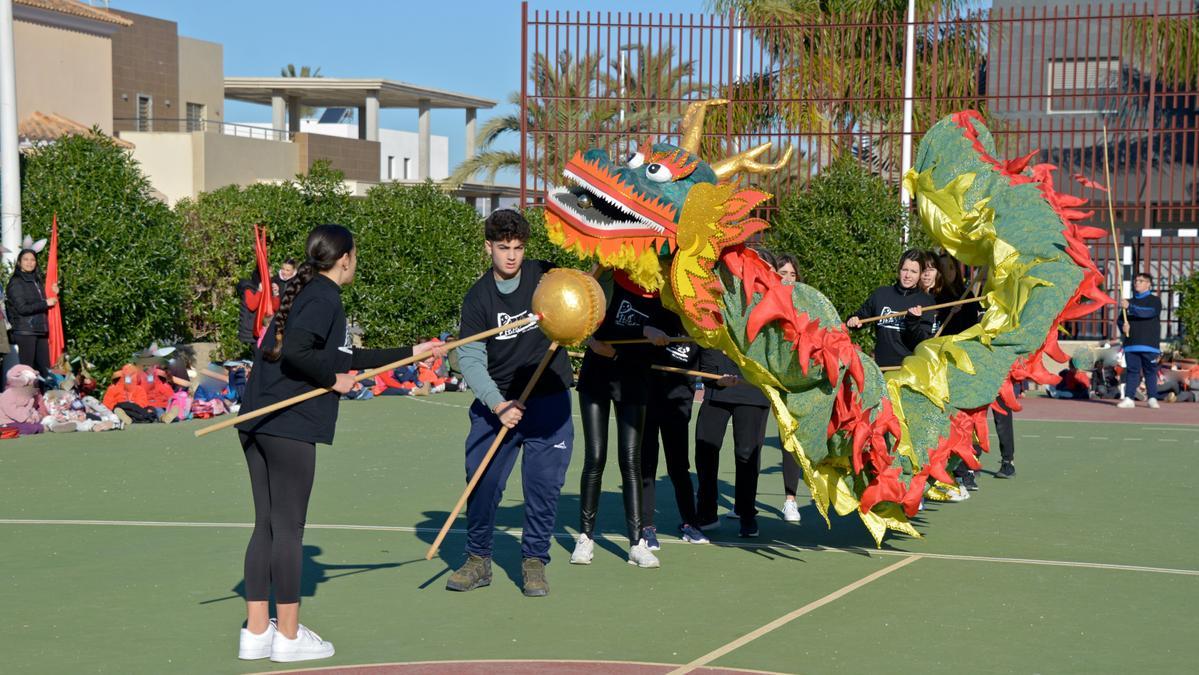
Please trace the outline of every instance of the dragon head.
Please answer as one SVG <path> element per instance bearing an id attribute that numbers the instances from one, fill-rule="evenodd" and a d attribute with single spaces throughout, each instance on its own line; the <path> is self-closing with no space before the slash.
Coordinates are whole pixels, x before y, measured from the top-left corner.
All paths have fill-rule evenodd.
<path id="1" fill-rule="evenodd" d="M 651 291 L 660 290 L 667 281 L 690 318 L 701 326 L 714 326 L 720 317 L 709 310 L 718 294 L 713 268 L 723 249 L 741 243 L 767 226 L 763 220 L 748 217 L 753 208 L 772 196 L 761 191 L 739 187 L 731 180 L 736 173 L 770 173 L 788 164 L 792 153 L 790 146 L 776 163 L 764 164 L 757 161 L 771 146 L 770 142 L 710 164 L 697 156 L 707 107 L 728 103 L 723 98 L 692 103 L 683 117 L 679 146 L 645 140 L 634 150 L 615 160 L 602 150 L 577 151 L 562 171 L 568 185 L 549 188 L 546 199 L 547 227 L 550 238 L 556 244 L 582 258 L 595 256 L 602 265 L 625 271 L 639 285 Z"/>

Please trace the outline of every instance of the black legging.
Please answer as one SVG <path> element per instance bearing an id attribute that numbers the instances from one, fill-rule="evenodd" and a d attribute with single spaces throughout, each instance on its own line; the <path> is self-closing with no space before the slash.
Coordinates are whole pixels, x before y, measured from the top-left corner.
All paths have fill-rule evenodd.
<path id="1" fill-rule="evenodd" d="M 584 461 L 580 484 L 580 531 L 592 538 L 597 513 L 603 471 L 606 463 L 609 415 L 613 401 L 607 397 L 599 397 L 580 391 L 578 395 L 584 435 Z M 640 540 L 641 519 L 641 437 L 646 405 L 616 402 L 617 449 L 628 534 L 631 543 L 636 544 Z"/>
<path id="2" fill-rule="evenodd" d="M 314 478 L 316 455 L 314 443 L 263 434 L 239 433 L 250 475 L 255 514 L 255 526 L 246 551 L 244 567 L 246 601 L 268 601 L 273 584 L 277 604 L 299 603 L 302 571 L 302 540 L 307 508 Z"/>
<path id="3" fill-rule="evenodd" d="M 693 407 L 693 399 L 691 395 L 673 398 L 663 395 L 659 387 L 652 387 L 648 401 L 641 447 L 642 512 L 641 523 L 644 528 L 655 525 L 656 490 L 659 450 L 659 433 L 666 462 L 667 472 L 673 486 L 677 506 L 682 523 L 697 526 L 694 490 L 691 480 L 689 458 L 689 425 Z"/>
<path id="4" fill-rule="evenodd" d="M 716 521 L 717 479 L 720 449 L 730 418 L 733 424 L 734 453 L 736 465 L 734 511 L 742 518 L 756 517 L 756 500 L 758 476 L 760 468 L 760 455 L 765 436 L 768 408 L 750 405 L 715 402 L 705 399 L 700 409 L 696 426 L 696 470 L 698 482 L 697 515 L 701 525 Z"/>
<path id="5" fill-rule="evenodd" d="M 50 361 L 47 335 L 13 334 L 13 340 L 17 346 L 20 363 L 31 367 L 44 377 L 49 375 Z"/>

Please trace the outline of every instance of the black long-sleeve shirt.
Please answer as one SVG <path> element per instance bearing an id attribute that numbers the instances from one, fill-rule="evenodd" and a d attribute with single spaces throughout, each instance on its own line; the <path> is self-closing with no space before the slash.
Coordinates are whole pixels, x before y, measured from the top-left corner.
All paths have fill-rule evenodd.
<path id="1" fill-rule="evenodd" d="M 315 389 L 331 387 L 336 381 L 336 375 L 350 370 L 377 367 L 412 355 L 408 347 L 373 350 L 355 349 L 352 344 L 338 285 L 323 275 L 317 275 L 296 295 L 284 328 L 284 340 L 278 361 L 267 361 L 262 355 L 274 348 L 277 316 L 272 320 L 247 382 L 240 412 L 246 413 Z M 283 409 L 237 425 L 238 430 L 277 436 L 315 443 L 332 443 L 338 411 L 339 394 L 327 392 Z"/>
<path id="2" fill-rule="evenodd" d="M 875 327 L 876 344 L 875 351 L 875 360 L 878 365 L 884 367 L 900 365 L 905 357 L 911 355 L 915 347 L 922 341 L 932 336 L 934 319 L 933 312 L 928 312 L 919 317 L 910 314 L 902 317 L 894 317 L 877 321 Z M 904 311 L 916 306 L 927 306 L 935 304 L 931 296 L 914 288 L 906 289 L 894 284 L 876 289 L 853 315 L 860 319 Z"/>

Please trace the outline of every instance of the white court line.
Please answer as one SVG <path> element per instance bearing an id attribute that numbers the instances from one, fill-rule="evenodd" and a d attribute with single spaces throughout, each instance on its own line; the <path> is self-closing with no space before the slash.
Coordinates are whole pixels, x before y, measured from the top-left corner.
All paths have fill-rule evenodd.
<path id="1" fill-rule="evenodd" d="M 908 558 L 916 556 L 932 559 L 1017 564 L 1170 574 L 1188 576 L 1199 576 L 1199 569 L 1184 569 L 1074 561 L 946 554 L 852 547 L 804 546 L 778 540 L 767 542 L 713 542 L 712 546 L 718 548 L 761 549 L 786 549 L 796 551 L 851 553 L 870 556 L 896 556 Z M 99 520 L 75 519 L 0 519 L 0 525 L 54 525 L 209 528 L 253 528 L 253 523 L 221 522 Z M 438 533 L 440 528 L 427 527 L 340 524 L 306 524 L 305 529 L 415 533 Z M 600 535 L 595 538 L 620 545 L 628 542 L 624 537 Z M 678 539 L 660 539 L 662 545 L 697 546 Z M 497 532 L 519 537 L 522 533 L 521 528 L 503 529 L 497 528 Z M 555 538 L 574 540 L 575 534 L 563 531 L 552 533 Z M 449 533 L 461 535 L 468 531 L 461 528 L 450 528 Z"/>
<path id="2" fill-rule="evenodd" d="M 1073 436 L 1069 436 L 1059 435 L 1054 437 L 1057 439 L 1072 439 L 1076 438 Z"/>
<path id="3" fill-rule="evenodd" d="M 851 592 L 919 560 L 921 556 L 916 555 L 901 560 L 841 588 L 821 598 L 780 617 L 672 671 L 667 675 L 682 675 L 704 666 L 721 657 L 783 626 L 792 621 L 841 598 Z"/>

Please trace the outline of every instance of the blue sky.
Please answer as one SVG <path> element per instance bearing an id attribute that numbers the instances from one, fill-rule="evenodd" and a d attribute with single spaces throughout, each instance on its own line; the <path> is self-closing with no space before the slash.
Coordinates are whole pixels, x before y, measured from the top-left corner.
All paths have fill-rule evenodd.
<path id="1" fill-rule="evenodd" d="M 325 1 L 210 0 L 187 2 L 176 0 L 111 0 L 110 7 L 177 22 L 180 35 L 222 43 L 226 76 L 276 76 L 285 64 L 319 66 L 323 75 L 331 77 L 379 77 L 487 97 L 500 103 L 495 109 L 479 112 L 480 125 L 492 116 L 513 112 L 505 99 L 520 86 L 520 2 L 516 0 L 359 0 Z M 613 11 L 643 11 L 651 8 L 638 0 L 551 0 L 530 3 L 530 9 Z M 451 167 L 461 161 L 464 149 L 462 111 L 432 111 L 432 133 L 449 136 Z M 270 122 L 270 108 L 228 101 L 224 120 L 231 122 Z M 385 127 L 416 131 L 416 112 L 408 110 L 384 110 L 380 118 Z M 658 0 L 651 5 L 654 12 L 703 12 L 704 0 Z"/>

